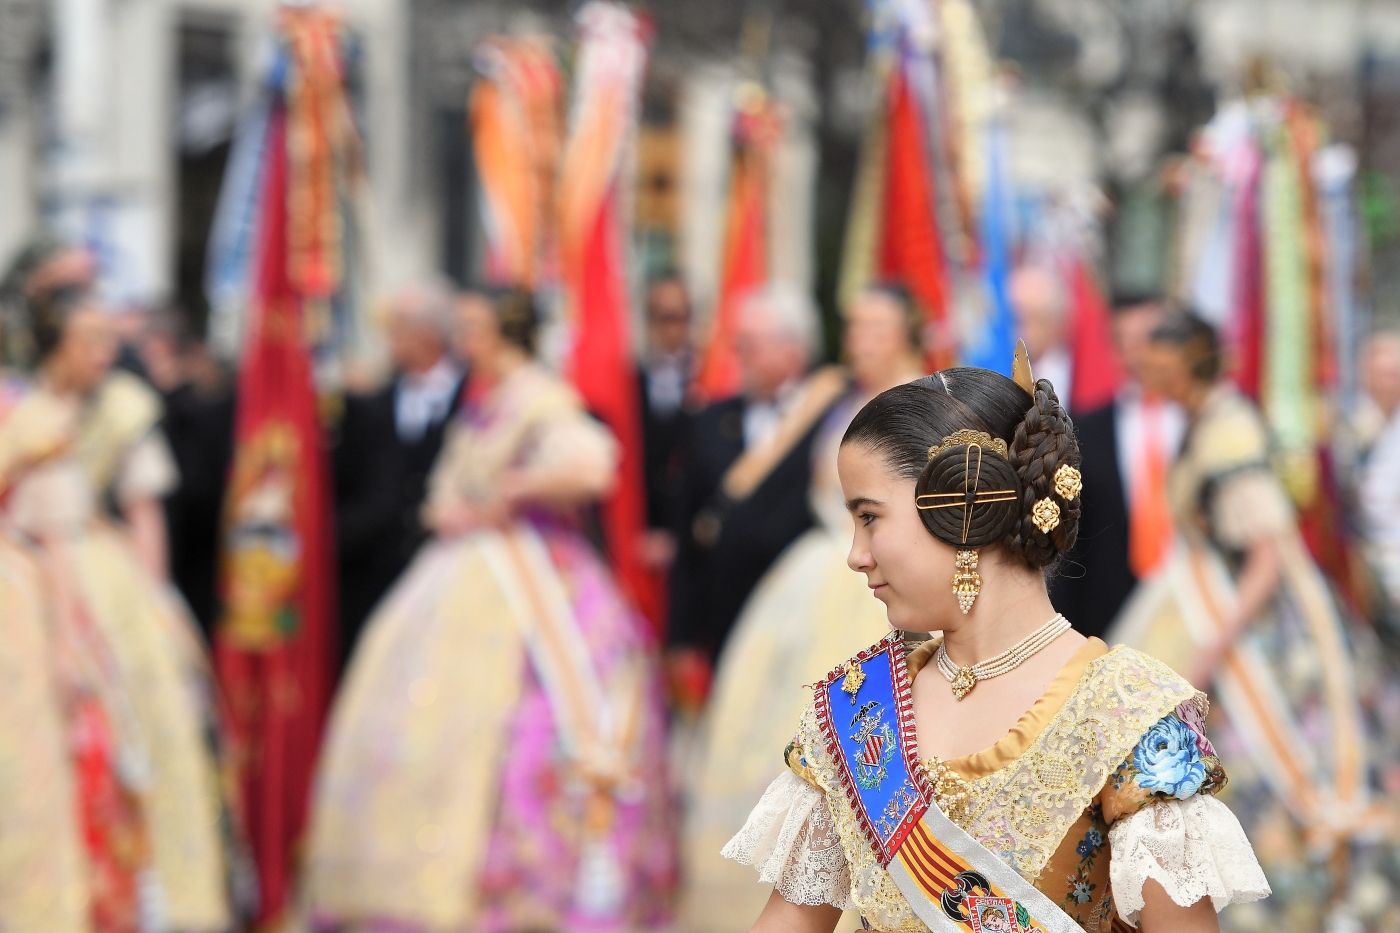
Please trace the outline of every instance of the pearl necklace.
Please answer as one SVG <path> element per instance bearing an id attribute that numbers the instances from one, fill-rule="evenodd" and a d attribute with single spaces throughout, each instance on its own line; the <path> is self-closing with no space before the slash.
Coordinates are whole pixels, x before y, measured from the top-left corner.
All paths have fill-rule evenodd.
<path id="1" fill-rule="evenodd" d="M 935 653 L 936 666 L 951 686 L 956 699 L 960 701 L 981 681 L 993 678 L 1014 670 L 1072 627 L 1070 623 L 1062 614 L 1058 614 L 1049 621 L 1015 645 L 994 657 L 967 667 L 959 667 L 949 658 L 945 644 L 940 644 Z"/>

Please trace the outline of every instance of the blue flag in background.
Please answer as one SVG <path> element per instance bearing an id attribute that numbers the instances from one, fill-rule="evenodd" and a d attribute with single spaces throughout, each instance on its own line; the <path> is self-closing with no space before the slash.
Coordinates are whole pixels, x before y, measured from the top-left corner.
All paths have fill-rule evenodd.
<path id="1" fill-rule="evenodd" d="M 989 369 L 1010 376 L 1015 351 L 1016 325 L 1008 291 L 1010 271 L 1012 193 L 1006 167 L 1005 128 L 998 117 L 988 123 L 986 136 L 987 172 L 982 215 L 983 272 L 987 302 L 980 330 L 968 340 L 963 357 L 964 365 Z"/>

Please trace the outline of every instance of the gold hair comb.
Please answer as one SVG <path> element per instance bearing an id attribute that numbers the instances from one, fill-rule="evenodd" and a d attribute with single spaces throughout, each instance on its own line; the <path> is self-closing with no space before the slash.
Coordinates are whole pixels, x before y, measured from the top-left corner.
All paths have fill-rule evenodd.
<path id="1" fill-rule="evenodd" d="M 928 459 L 932 459 L 946 450 L 959 446 L 978 446 L 986 449 L 990 449 L 1004 458 L 1009 458 L 1009 449 L 1006 441 L 999 438 L 995 438 L 986 432 L 969 429 L 962 429 L 947 436 L 938 444 L 929 448 L 928 453 Z"/>
<path id="2" fill-rule="evenodd" d="M 1026 345 L 1024 340 L 1018 340 L 1013 362 L 1012 377 L 1016 384 L 1033 397 L 1035 393 L 1035 380 L 1029 359 Z"/>

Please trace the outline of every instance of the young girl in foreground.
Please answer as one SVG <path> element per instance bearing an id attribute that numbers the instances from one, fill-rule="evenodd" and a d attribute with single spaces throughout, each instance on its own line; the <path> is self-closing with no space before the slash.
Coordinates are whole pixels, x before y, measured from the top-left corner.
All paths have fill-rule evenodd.
<path id="1" fill-rule="evenodd" d="M 1079 636 L 1049 603 L 1044 572 L 1074 544 L 1079 516 L 1079 454 L 1072 426 L 1048 381 L 1035 382 L 1021 351 L 1013 380 L 987 370 L 951 369 L 877 395 L 856 417 L 842 440 L 838 469 L 855 530 L 848 561 L 886 607 L 893 633 L 820 680 L 785 757 L 788 768 L 773 783 L 724 854 L 754 866 L 775 889 L 753 930 L 830 933 L 843 909 L 858 910 L 868 928 L 883 931 L 1110 931 L 1135 925 L 1146 931 L 1215 931 L 1217 910 L 1270 893 L 1252 849 L 1231 812 L 1213 796 L 1225 783 L 1224 771 L 1203 729 L 1207 699 L 1176 673 L 1146 655 Z M 939 633 L 910 651 L 903 636 Z"/>

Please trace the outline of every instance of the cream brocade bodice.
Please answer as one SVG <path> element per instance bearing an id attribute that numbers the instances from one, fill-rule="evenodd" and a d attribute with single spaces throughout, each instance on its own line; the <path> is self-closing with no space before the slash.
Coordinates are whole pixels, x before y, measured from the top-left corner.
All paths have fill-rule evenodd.
<path id="1" fill-rule="evenodd" d="M 4 510 L 5 521 L 14 529 L 32 536 L 73 534 L 81 530 L 101 514 L 103 496 L 110 491 L 118 503 L 166 494 L 176 483 L 177 477 L 172 455 L 156 427 L 160 414 L 159 398 L 130 374 L 115 374 L 86 402 L 55 394 L 43 388 L 31 388 L 0 419 L 0 447 L 10 451 L 15 460 L 5 469 L 14 479 Z"/>
<path id="2" fill-rule="evenodd" d="M 1127 648 L 1109 652 L 1100 640 L 1090 639 L 1005 737 L 986 750 L 944 763 L 967 789 L 970 803 L 947 816 L 1058 903 L 1063 898 L 1079 834 L 1118 767 L 1151 724 L 1181 703 L 1197 702 L 1195 691 L 1165 666 Z M 835 773 L 813 709 L 808 708 L 794 741 L 810 766 L 779 775 L 725 851 L 725 856 L 751 865 L 790 902 L 855 910 L 884 933 L 919 933 L 926 930 L 868 843 Z M 1182 904 L 1210 895 L 1218 905 L 1264 897 L 1269 889 L 1237 820 L 1222 803 L 1204 792 L 1185 799 L 1154 803 L 1110 821 L 1109 828 L 1111 891 L 1099 890 L 1091 904 L 1100 922 L 1087 928 L 1107 930 L 1114 909 L 1134 923 L 1143 905 L 1142 888 L 1148 878 L 1155 878 Z M 915 674 L 936 648 L 936 640 L 913 650 L 908 661 Z"/>
<path id="3" fill-rule="evenodd" d="M 572 388 L 532 363 L 511 374 L 484 399 L 469 408 L 450 425 L 444 447 L 429 479 L 428 509 L 455 501 L 486 504 L 497 495 L 503 478 L 512 470 L 553 470 L 564 466 L 577 475 L 597 479 L 599 487 L 606 487 L 616 467 L 617 446 L 609 431 L 589 416 Z"/>
<path id="4" fill-rule="evenodd" d="M 1208 541 L 1230 548 L 1241 548 L 1262 537 L 1293 533 L 1296 527 L 1295 512 L 1282 483 L 1274 471 L 1267 427 L 1250 401 L 1229 385 L 1215 387 L 1186 434 L 1183 448 L 1169 475 L 1168 499 L 1177 526 L 1191 544 L 1198 546 Z"/>

